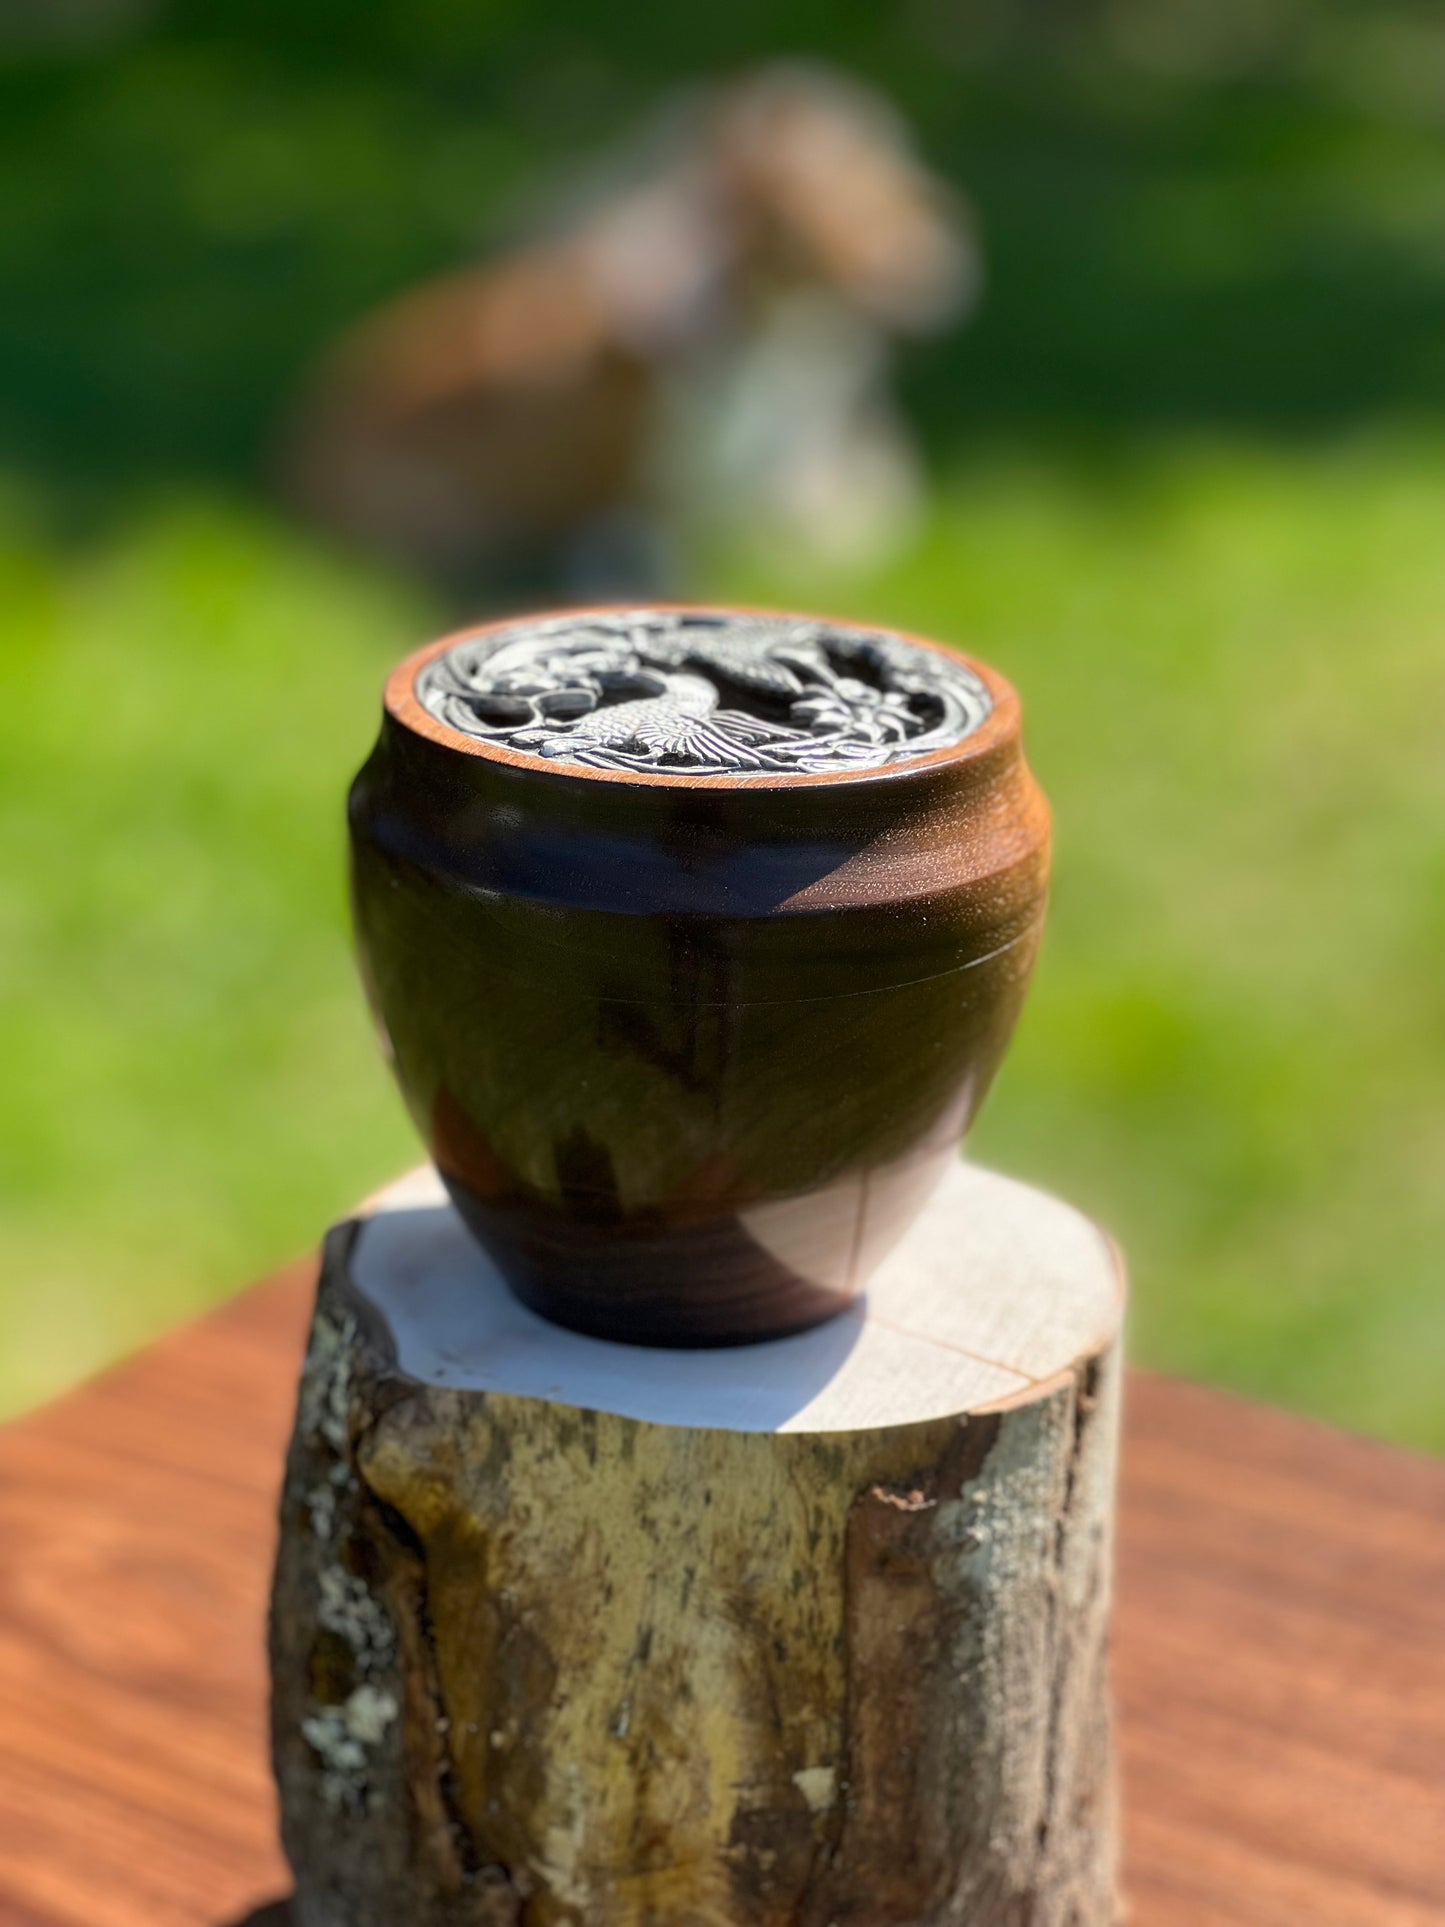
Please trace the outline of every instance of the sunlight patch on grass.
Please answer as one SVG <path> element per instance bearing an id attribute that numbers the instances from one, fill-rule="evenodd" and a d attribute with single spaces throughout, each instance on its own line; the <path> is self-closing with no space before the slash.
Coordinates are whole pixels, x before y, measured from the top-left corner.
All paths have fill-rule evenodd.
<path id="1" fill-rule="evenodd" d="M 1056 1189 L 1098 1215 L 1125 1243 L 1134 1273 L 1136 1354 L 1400 1439 L 1445 1447 L 1439 1387 L 1445 1085 L 1445 447 L 1381 441 L 1295 454 L 1183 441 L 1095 459 L 984 453 L 955 470 L 916 549 L 880 578 L 843 584 L 721 559 L 702 592 L 836 609 L 954 639 L 1002 667 L 1024 694 L 1030 752 L 1057 814 L 1056 883 L 1049 938 L 1022 1031 L 975 1138 L 974 1155 Z M 371 744 L 384 669 L 437 624 L 414 591 L 319 551 L 263 513 L 234 501 L 160 502 L 83 546 L 50 539 L 22 497 L 0 504 L 0 838 L 8 855 L 0 895 L 0 1317 L 0 1405 L 32 1401 L 313 1241 L 325 1221 L 417 1151 L 372 1045 L 346 952 L 341 804 L 347 780 Z"/>
<path id="2" fill-rule="evenodd" d="M 264 517 L 226 503 L 158 505 L 98 546 L 78 552 L 13 541 L 0 549 L 0 590 L 6 609 L 0 712 L 0 837 L 8 854 L 0 910 L 0 1048 L 7 1068 L 0 1098 L 0 1299 L 7 1337 L 0 1355 L 0 1402 L 8 1406 L 37 1397 L 314 1240 L 319 1225 L 412 1152 L 407 1131 L 372 1048 L 346 953 L 342 825 L 344 787 L 374 735 L 380 679 L 389 661 L 428 630 L 428 617 L 395 587 L 323 558 Z"/>
<path id="3" fill-rule="evenodd" d="M 847 602 L 851 611 L 941 634 L 999 665 L 1023 693 L 1030 755 L 1056 810 L 1056 870 L 1049 936 L 1022 1030 L 973 1141 L 974 1155 L 1056 1188 L 1098 1214 L 1126 1244 L 1135 1280 L 1134 1341 L 1139 1356 L 1415 1443 L 1445 1447 L 1438 1367 L 1445 1327 L 1440 1255 L 1445 1249 L 1445 976 L 1445 449 L 1386 441 L 1299 455 L 1194 443 L 1100 463 L 985 460 L 957 474 L 919 551 Z M 797 582 L 798 600 L 838 602 L 826 583 Z"/>

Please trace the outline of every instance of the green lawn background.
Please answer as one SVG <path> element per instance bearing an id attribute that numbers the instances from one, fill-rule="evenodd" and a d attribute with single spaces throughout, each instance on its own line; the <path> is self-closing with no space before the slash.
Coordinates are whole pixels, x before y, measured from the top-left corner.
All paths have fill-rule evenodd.
<path id="1" fill-rule="evenodd" d="M 850 587 L 848 610 L 946 635 L 1001 665 L 1025 693 L 1030 750 L 1057 812 L 1057 876 L 1049 939 L 1022 1032 L 975 1138 L 976 1155 L 1055 1188 L 1095 1212 L 1125 1241 L 1136 1279 L 1136 1354 L 1399 1438 L 1445 1446 L 1442 1400 L 1445 1100 L 1445 764 L 1439 755 L 1445 702 L 1445 448 L 1385 443 L 1304 459 L 1228 446 L 1165 448 L 1124 468 L 994 458 L 952 474 L 922 543 L 884 577 Z M 430 623 L 421 596 L 325 556 L 250 504 L 189 500 L 155 504 L 95 545 L 47 544 L 13 507 L 0 572 L 11 633 L 0 708 L 0 834 L 24 886 L 4 899 L 3 1029 L 0 1396 L 8 1407 L 38 1397 L 310 1242 L 328 1217 L 416 1152 L 366 1029 L 348 961 L 342 883 L 341 796 L 373 733 L 382 672 Z M 707 589 L 816 604 L 828 585 L 722 562 Z"/>
<path id="2" fill-rule="evenodd" d="M 1445 85 L 1445 22 L 1414 4 L 1079 0 L 1045 11 L 949 0 L 741 0 L 724 14 L 528 1 L 178 1 L 118 14 L 109 38 L 65 38 L 100 9 L 12 9 L 0 28 L 0 1410 L 37 1400 L 313 1242 L 323 1222 L 417 1153 L 367 1032 L 347 953 L 340 821 L 345 784 L 371 742 L 385 667 L 444 620 L 425 592 L 288 528 L 270 502 L 267 452 L 284 399 L 314 349 L 369 302 L 471 252 L 554 174 L 634 124 L 665 87 L 772 53 L 825 54 L 884 84 L 979 211 L 990 284 L 975 323 L 904 358 L 904 389 L 938 481 L 920 540 L 878 579 L 813 578 L 734 553 L 699 560 L 691 590 L 826 608 L 935 632 L 996 661 L 1024 693 L 1030 751 L 1057 813 L 1056 898 L 1034 995 L 973 1149 L 1095 1211 L 1130 1254 L 1136 1355 L 1405 1441 L 1445 1448 Z"/>

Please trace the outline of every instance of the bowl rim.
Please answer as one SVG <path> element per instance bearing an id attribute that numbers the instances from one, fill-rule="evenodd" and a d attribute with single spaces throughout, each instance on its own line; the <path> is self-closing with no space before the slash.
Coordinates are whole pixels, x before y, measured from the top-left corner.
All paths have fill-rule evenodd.
<path id="1" fill-rule="evenodd" d="M 896 782 L 947 765 L 959 765 L 981 760 L 1018 733 L 1020 704 L 1012 685 L 994 668 L 964 651 L 892 624 L 725 602 L 632 600 L 515 613 L 456 629 L 408 654 L 389 674 L 384 691 L 384 713 L 400 727 L 443 748 L 516 769 L 579 781 L 686 790 L 767 792 L 773 790 Z M 961 663 L 977 675 L 990 693 L 991 712 L 977 728 L 956 742 L 915 757 L 866 769 L 831 772 L 788 772 L 729 775 L 676 771 L 635 771 L 594 768 L 535 754 L 468 735 L 432 715 L 415 693 L 419 675 L 434 659 L 466 641 L 525 624 L 638 612 L 665 614 L 728 615 L 815 622 L 888 635 Z"/>

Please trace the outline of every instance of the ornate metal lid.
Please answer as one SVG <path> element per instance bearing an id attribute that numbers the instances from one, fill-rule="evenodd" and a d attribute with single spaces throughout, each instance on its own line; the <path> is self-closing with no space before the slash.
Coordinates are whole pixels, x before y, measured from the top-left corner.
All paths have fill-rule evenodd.
<path id="1" fill-rule="evenodd" d="M 644 609 L 588 612 L 494 628 L 462 640 L 426 664 L 416 678 L 415 697 L 434 719 L 470 737 L 585 770 L 737 778 L 866 772 L 953 746 L 977 730 L 990 714 L 993 700 L 981 679 L 963 661 L 893 634 L 818 620 L 723 611 Z"/>

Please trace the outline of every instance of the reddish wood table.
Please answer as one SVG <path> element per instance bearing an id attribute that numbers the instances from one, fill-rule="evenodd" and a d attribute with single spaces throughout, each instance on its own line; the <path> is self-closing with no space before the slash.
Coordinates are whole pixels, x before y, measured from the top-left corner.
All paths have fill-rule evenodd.
<path id="1" fill-rule="evenodd" d="M 1127 1884 L 1133 1927 L 1418 1927 L 1445 1922 L 1445 1467 L 1178 1382 L 1133 1379 L 1124 1468 L 1117 1672 L 1125 1770 Z M 0 1927 L 281 1927 L 286 1884 L 265 1757 L 262 1629 L 276 1494 L 313 1274 L 300 1267 L 0 1436 Z"/>

